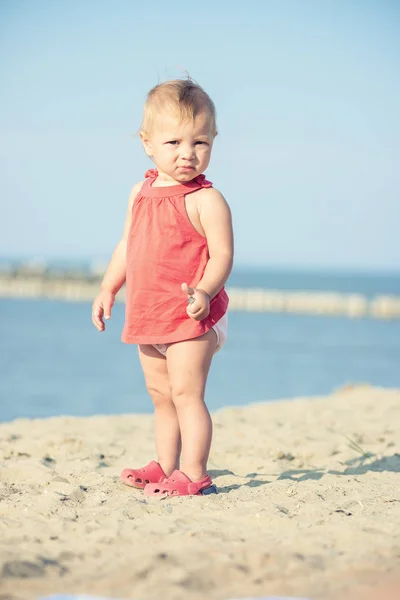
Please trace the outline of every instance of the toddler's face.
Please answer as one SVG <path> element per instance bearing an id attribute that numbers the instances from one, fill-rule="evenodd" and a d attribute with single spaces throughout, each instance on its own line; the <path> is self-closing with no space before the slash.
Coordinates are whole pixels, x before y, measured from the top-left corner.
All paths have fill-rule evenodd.
<path id="1" fill-rule="evenodd" d="M 158 116 L 150 135 L 141 133 L 141 138 L 146 152 L 153 160 L 158 170 L 159 174 L 166 175 L 166 179 L 183 183 L 191 180 L 205 171 L 209 163 L 214 139 L 213 121 L 208 111 L 204 111 L 196 116 L 194 121 L 182 122 L 176 117 L 167 113 Z"/>

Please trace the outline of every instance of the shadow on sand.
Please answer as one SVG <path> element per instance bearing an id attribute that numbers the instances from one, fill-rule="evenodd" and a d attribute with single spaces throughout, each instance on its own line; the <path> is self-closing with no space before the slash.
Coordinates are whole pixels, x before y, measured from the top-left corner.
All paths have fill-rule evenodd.
<path id="1" fill-rule="evenodd" d="M 217 485 L 218 494 L 229 493 L 242 487 L 256 488 L 271 483 L 271 481 L 262 481 L 255 479 L 251 479 L 251 480 L 241 484 L 234 484 L 221 487 Z M 245 476 L 240 476 L 229 470 L 209 470 L 209 473 L 212 479 L 227 475 L 231 475 L 239 479 L 247 479 L 250 477 L 256 477 L 263 476 L 263 474 L 252 473 Z"/>
<path id="2" fill-rule="evenodd" d="M 343 464 L 345 467 L 342 471 L 338 470 L 310 469 L 296 469 L 288 470 L 280 474 L 277 480 L 290 479 L 299 482 L 309 480 L 318 480 L 327 474 L 331 474 L 339 476 L 362 475 L 368 472 L 382 472 L 386 471 L 396 473 L 400 473 L 400 454 L 396 453 L 388 457 L 387 456 L 379 458 L 375 455 L 369 453 L 344 462 Z"/>
<path id="3" fill-rule="evenodd" d="M 340 476 L 358 475 L 362 475 L 368 472 L 389 472 L 400 473 L 400 454 L 396 453 L 391 456 L 378 457 L 372 453 L 367 453 L 362 456 L 343 462 L 344 470 L 308 469 L 292 469 L 284 471 L 275 479 L 266 481 L 266 480 L 255 479 L 259 477 L 271 477 L 271 474 L 257 473 L 250 473 L 245 476 L 240 476 L 229 470 L 210 470 L 209 473 L 213 479 L 227 475 L 231 475 L 239 479 L 247 479 L 251 477 L 253 478 L 245 483 L 237 483 L 217 488 L 219 493 L 229 493 L 242 487 L 254 488 L 269 484 L 276 480 L 282 480 L 289 479 L 297 482 L 322 479 L 324 475 L 329 474 Z"/>

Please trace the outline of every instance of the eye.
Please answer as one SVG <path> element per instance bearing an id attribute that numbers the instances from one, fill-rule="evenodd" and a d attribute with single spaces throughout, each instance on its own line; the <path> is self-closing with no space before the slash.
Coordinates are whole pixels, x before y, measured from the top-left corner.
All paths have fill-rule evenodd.
<path id="1" fill-rule="evenodd" d="M 175 145 L 179 144 L 178 143 L 178 141 L 176 140 L 171 140 L 167 142 L 166 143 L 166 144 Z"/>
<path id="2" fill-rule="evenodd" d="M 207 142 L 198 140 L 198 141 L 195 142 L 195 145 L 208 145 L 208 143 Z"/>

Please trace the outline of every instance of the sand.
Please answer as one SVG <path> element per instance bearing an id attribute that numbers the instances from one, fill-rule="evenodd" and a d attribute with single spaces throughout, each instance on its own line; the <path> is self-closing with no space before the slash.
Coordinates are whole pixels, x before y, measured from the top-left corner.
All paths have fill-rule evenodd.
<path id="1" fill-rule="evenodd" d="M 0 425 L 0 599 L 31 599 L 55 592 L 82 593 L 141 599 L 223 599 L 248 596 L 289 595 L 329 599 L 358 598 L 400 574 L 400 391 L 350 385 L 325 398 L 309 398 L 226 409 L 214 413 L 215 434 L 209 470 L 220 492 L 216 496 L 146 500 L 141 492 L 119 484 L 119 472 L 126 466 L 140 466 L 154 458 L 151 415 L 99 416 L 88 418 L 59 417 L 41 420 L 20 420 Z"/>

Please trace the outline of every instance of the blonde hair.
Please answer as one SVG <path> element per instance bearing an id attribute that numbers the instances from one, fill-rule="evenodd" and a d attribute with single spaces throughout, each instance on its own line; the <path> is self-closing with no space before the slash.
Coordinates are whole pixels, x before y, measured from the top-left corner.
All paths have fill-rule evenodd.
<path id="1" fill-rule="evenodd" d="M 144 107 L 141 131 L 147 134 L 151 133 L 153 127 L 158 113 L 163 111 L 167 111 L 173 114 L 177 112 L 182 122 L 193 120 L 197 115 L 205 110 L 209 111 L 213 126 L 213 133 L 215 136 L 217 132 L 216 125 L 216 110 L 213 102 L 207 93 L 203 90 L 201 86 L 189 78 L 168 81 L 158 84 L 149 91 Z"/>

